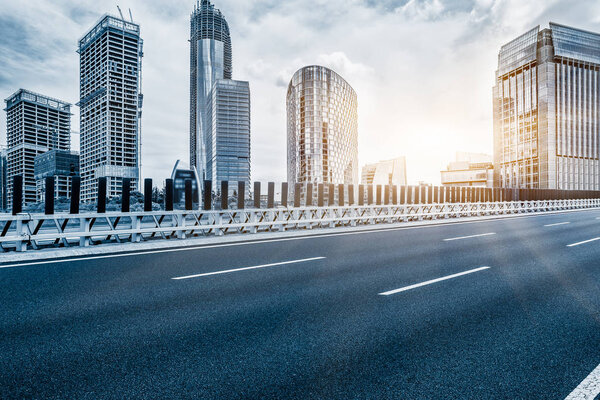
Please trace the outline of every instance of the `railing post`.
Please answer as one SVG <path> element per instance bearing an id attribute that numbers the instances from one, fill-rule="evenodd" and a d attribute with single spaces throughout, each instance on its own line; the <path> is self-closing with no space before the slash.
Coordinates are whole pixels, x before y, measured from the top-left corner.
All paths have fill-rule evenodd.
<path id="1" fill-rule="evenodd" d="M 295 183 L 294 188 L 294 208 L 298 208 L 301 207 L 301 184 L 299 183 Z"/>
<path id="2" fill-rule="evenodd" d="M 287 182 L 283 182 L 282 184 L 281 195 L 281 203 L 282 207 L 286 207 L 287 209 L 288 203 L 288 184 Z"/>
<path id="3" fill-rule="evenodd" d="M 70 209 L 70 214 L 79 214 L 80 204 L 80 176 L 72 176 L 71 179 L 71 186 Z"/>
<path id="4" fill-rule="evenodd" d="M 16 222 L 16 234 L 18 238 L 15 243 L 15 250 L 18 252 L 23 252 L 27 251 L 28 240 L 22 240 L 27 237 L 27 227 L 29 221 L 25 220 L 24 222 L 22 218 L 18 218 Z M 14 179 L 13 182 L 14 185 Z"/>
<path id="5" fill-rule="evenodd" d="M 121 212 L 124 213 L 129 213 L 130 211 L 130 196 L 131 182 L 130 178 L 124 178 L 122 179 L 121 198 Z"/>
<path id="6" fill-rule="evenodd" d="M 19 175 L 13 176 L 12 206 L 12 215 L 15 216 L 22 212 L 23 206 L 23 177 Z"/>
<path id="7" fill-rule="evenodd" d="M 259 182 L 254 182 L 254 191 L 253 195 L 254 199 L 254 208 L 259 209 L 261 206 L 260 198 L 261 194 L 261 183 Z"/>
<path id="8" fill-rule="evenodd" d="M 335 198 L 335 193 L 334 184 L 328 184 L 328 205 L 329 207 L 334 206 Z"/>
<path id="9" fill-rule="evenodd" d="M 148 212 L 152 211 L 152 179 L 147 177 L 144 181 L 144 212 Z"/>
<path id="10" fill-rule="evenodd" d="M 185 210 L 190 212 L 193 208 L 193 196 L 192 183 L 191 179 L 186 179 L 184 182 L 184 192 Z M 211 199 L 210 201 L 211 196 L 210 196 L 211 192 L 208 192 L 210 197 L 209 197 L 209 208 L 210 210 Z M 205 183 L 208 182 L 212 182 L 210 181 L 205 181 Z M 206 196 L 206 191 L 205 194 Z"/>
<path id="11" fill-rule="evenodd" d="M 54 207 L 55 185 L 55 176 L 45 177 L 45 215 L 54 215 Z"/>
<path id="12" fill-rule="evenodd" d="M 168 178 L 170 179 L 166 179 L 165 188 L 165 211 L 173 211 L 174 207 L 174 184 L 173 179 Z"/>
<path id="13" fill-rule="evenodd" d="M 212 209 L 212 181 L 208 180 L 204 180 L 204 184 L 203 203 L 203 209 L 207 211 Z"/>
<path id="14" fill-rule="evenodd" d="M 237 205 L 238 210 L 239 209 L 244 209 L 245 207 L 245 182 L 243 181 L 238 181 Z"/>
<path id="15" fill-rule="evenodd" d="M 324 207 L 324 185 L 323 183 L 319 183 L 317 187 L 317 206 L 320 207 Z"/>
<path id="16" fill-rule="evenodd" d="M 267 208 L 272 209 L 274 208 L 275 184 L 274 182 L 269 182 L 268 185 L 268 193 Z"/>
<path id="17" fill-rule="evenodd" d="M 97 206 L 97 213 L 105 213 L 106 211 L 107 184 L 107 178 L 105 177 L 99 177 L 98 180 Z"/>
<path id="18" fill-rule="evenodd" d="M 363 184 L 359 184 L 358 191 L 358 204 L 359 206 L 363 206 L 364 204 L 364 186 Z"/>
<path id="19" fill-rule="evenodd" d="M 228 185 L 228 181 L 221 181 L 221 187 L 220 191 L 221 199 L 221 209 L 224 210 L 228 209 L 229 191 Z"/>

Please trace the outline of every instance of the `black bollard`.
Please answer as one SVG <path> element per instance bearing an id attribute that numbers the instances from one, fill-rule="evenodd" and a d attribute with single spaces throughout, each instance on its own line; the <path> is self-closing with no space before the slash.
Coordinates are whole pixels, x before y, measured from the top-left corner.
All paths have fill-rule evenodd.
<path id="1" fill-rule="evenodd" d="M 288 184 L 287 182 L 283 182 L 282 184 L 281 195 L 281 203 L 282 207 L 287 207 L 288 205 Z"/>
<path id="2" fill-rule="evenodd" d="M 121 193 L 122 191 L 121 200 L 121 212 L 126 213 L 130 212 L 130 199 L 131 179 L 129 178 L 123 178 L 122 181 L 122 186 Z"/>
<path id="3" fill-rule="evenodd" d="M 106 211 L 106 207 L 107 185 L 107 178 L 105 177 L 99 177 L 98 180 L 97 206 L 97 213 L 105 213 Z"/>
<path id="4" fill-rule="evenodd" d="M 50 176 L 45 178 L 45 215 L 54 215 L 54 208 L 55 186 L 55 180 L 54 176 Z"/>
<path id="5" fill-rule="evenodd" d="M 254 200 L 254 208 L 259 209 L 261 205 L 260 199 L 261 193 L 261 183 L 259 182 L 254 182 L 254 194 L 253 192 Z"/>
<path id="6" fill-rule="evenodd" d="M 79 176 L 70 176 L 71 182 L 71 186 L 70 209 L 70 214 L 79 214 L 80 198 L 80 185 L 81 181 Z"/>
<path id="7" fill-rule="evenodd" d="M 144 212 L 148 212 L 152 211 L 152 179 L 147 177 L 144 181 Z"/>
<path id="8" fill-rule="evenodd" d="M 245 182 L 243 181 L 238 181 L 237 205 L 238 210 L 239 209 L 244 209 L 245 207 Z"/>
<path id="9" fill-rule="evenodd" d="M 165 211 L 173 211 L 174 207 L 174 184 L 173 179 L 168 178 L 170 179 L 166 179 L 165 188 Z"/>
<path id="10" fill-rule="evenodd" d="M 185 210 L 190 212 L 193 208 L 193 196 L 192 183 L 191 179 L 186 179 L 184 182 L 184 188 L 185 206 Z M 209 203 L 210 205 L 210 201 L 209 199 Z"/>
<path id="11" fill-rule="evenodd" d="M 203 203 L 203 209 L 206 210 L 211 210 L 212 208 L 212 181 L 208 180 L 204 180 L 204 184 Z"/>
<path id="12" fill-rule="evenodd" d="M 224 210 L 228 209 L 228 200 L 229 194 L 228 181 L 221 181 L 221 209 Z"/>
<path id="13" fill-rule="evenodd" d="M 275 187 L 275 183 L 273 182 L 269 182 L 268 185 L 268 193 L 267 208 L 271 209 L 274 208 L 274 199 Z"/>

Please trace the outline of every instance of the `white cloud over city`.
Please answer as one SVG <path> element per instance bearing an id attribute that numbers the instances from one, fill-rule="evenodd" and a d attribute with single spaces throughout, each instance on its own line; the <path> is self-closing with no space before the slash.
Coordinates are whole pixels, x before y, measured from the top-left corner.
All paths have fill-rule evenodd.
<path id="1" fill-rule="evenodd" d="M 403 155 L 407 157 L 409 181 L 439 182 L 439 171 L 453 158 L 456 151 L 492 152 L 492 103 L 491 96 L 498 51 L 501 45 L 538 24 L 545 26 L 551 21 L 600 32 L 600 3 L 596 1 L 486 0 L 461 1 L 421 0 L 398 1 L 390 0 L 213 0 L 228 20 L 232 35 L 234 79 L 250 81 L 252 96 L 252 179 L 283 181 L 286 177 L 286 127 L 285 100 L 288 82 L 294 72 L 304 65 L 319 64 L 332 68 L 346 79 L 357 91 L 359 104 L 359 164 Z M 167 177 L 176 159 L 188 160 L 189 108 L 189 16 L 194 0 L 157 1 L 123 0 L 118 2 L 125 14 L 131 8 L 135 22 L 140 23 L 144 40 L 143 79 L 142 161 L 143 174 L 159 181 Z M 19 2 L 0 0 L 0 93 L 4 99 L 21 87 L 74 103 L 78 102 L 78 69 L 77 40 L 105 13 L 118 14 L 114 1 L 53 1 L 31 0 Z M 5 115 L 0 119 L 1 143 L 5 142 Z M 73 130 L 78 130 L 78 107 L 73 107 Z"/>

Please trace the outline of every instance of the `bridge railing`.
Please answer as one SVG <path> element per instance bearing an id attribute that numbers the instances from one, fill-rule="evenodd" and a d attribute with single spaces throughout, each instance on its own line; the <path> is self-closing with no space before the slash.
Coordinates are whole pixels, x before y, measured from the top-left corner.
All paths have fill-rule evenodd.
<path id="1" fill-rule="evenodd" d="M 369 205 L 346 205 L 285 207 L 212 210 L 188 210 L 128 212 L 34 214 L 0 215 L 0 248 L 4 251 L 23 251 L 52 247 L 88 246 L 111 243 L 138 242 L 156 239 L 183 239 L 198 236 L 218 236 L 235 233 L 239 234 L 333 227 L 338 227 L 439 219 L 541 212 L 600 207 L 600 198 L 592 199 L 558 200 L 534 200 L 445 203 Z"/>

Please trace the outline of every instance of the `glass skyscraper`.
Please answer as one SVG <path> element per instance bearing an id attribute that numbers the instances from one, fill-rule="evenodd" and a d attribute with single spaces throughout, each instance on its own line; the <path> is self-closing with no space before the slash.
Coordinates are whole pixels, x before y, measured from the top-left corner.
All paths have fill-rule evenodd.
<path id="1" fill-rule="evenodd" d="M 215 189 L 218 181 L 243 181 L 249 184 L 250 178 L 250 94 L 248 82 L 232 80 L 232 47 L 228 25 L 222 13 L 208 0 L 202 0 L 195 8 L 191 15 L 190 28 L 190 166 L 196 170 L 200 180 L 211 180 Z"/>
<path id="2" fill-rule="evenodd" d="M 538 26 L 503 46 L 499 54 L 495 85 L 493 91 L 494 123 L 494 185 L 501 187 L 584 190 L 600 190 L 600 38 L 599 34 L 551 23 L 549 28 L 542 29 Z"/>
<path id="3" fill-rule="evenodd" d="M 296 71 L 289 84 L 287 94 L 287 124 L 288 182 L 292 185 L 296 183 L 335 183 L 358 184 L 358 142 L 357 95 L 351 86 L 339 75 L 330 69 L 320 66 L 308 66 Z"/>

